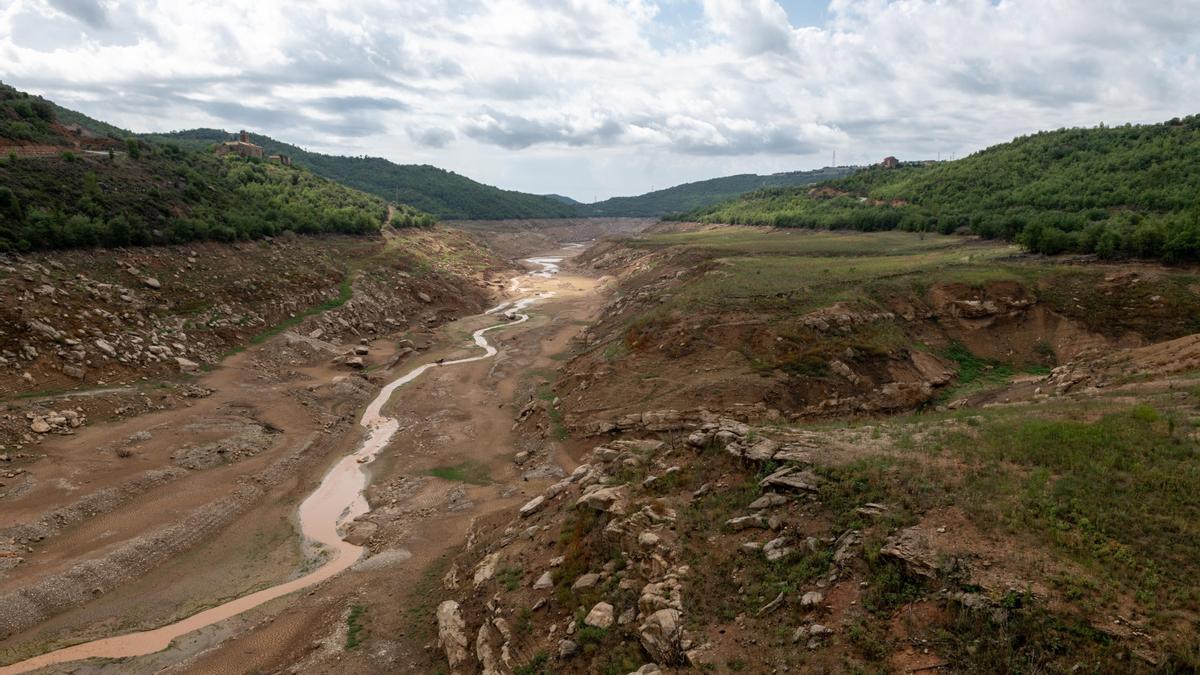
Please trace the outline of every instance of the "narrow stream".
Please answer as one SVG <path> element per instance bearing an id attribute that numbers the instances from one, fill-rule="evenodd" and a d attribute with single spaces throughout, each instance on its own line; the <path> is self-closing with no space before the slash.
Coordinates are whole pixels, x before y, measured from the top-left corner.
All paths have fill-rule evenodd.
<path id="1" fill-rule="evenodd" d="M 478 361 L 494 356 L 498 351 L 483 335 L 489 331 L 527 321 L 529 317 L 521 312 L 534 303 L 554 294 L 545 292 L 513 302 L 505 302 L 483 313 L 488 316 L 503 311 L 513 319 L 477 330 L 473 335 L 474 343 L 485 350 L 485 354 L 455 360 L 421 365 L 385 386 L 366 409 L 360 423 L 368 430 L 363 443 L 355 452 L 342 458 L 328 471 L 315 491 L 302 502 L 298 511 L 299 525 L 306 544 L 325 557 L 326 562 L 314 571 L 290 581 L 241 597 L 156 629 L 99 639 L 50 652 L 1 668 L 0 675 L 23 673 L 52 665 L 90 658 L 123 658 L 150 654 L 167 648 L 173 640 L 188 633 L 238 615 L 267 602 L 321 582 L 349 568 L 359 560 L 364 549 L 342 540 L 339 529 L 370 510 L 364 495 L 369 477 L 364 469 L 388 444 L 399 428 L 399 420 L 382 415 L 382 409 L 397 389 L 414 380 L 430 369 Z M 543 257 L 526 260 L 542 268 L 531 276 L 548 277 L 558 273 L 562 258 Z M 521 284 L 522 277 L 515 277 L 510 288 L 514 291 L 528 291 Z"/>

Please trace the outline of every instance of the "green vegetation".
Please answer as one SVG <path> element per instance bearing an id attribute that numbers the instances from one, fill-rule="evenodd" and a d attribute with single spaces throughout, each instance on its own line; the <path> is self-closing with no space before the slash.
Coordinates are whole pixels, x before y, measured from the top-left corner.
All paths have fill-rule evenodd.
<path id="1" fill-rule="evenodd" d="M 0 137 L 14 140 L 35 143 L 54 144 L 57 136 L 51 126 L 55 120 L 54 106 L 47 101 L 27 94 L 0 83 Z"/>
<path id="2" fill-rule="evenodd" d="M 363 616 L 367 610 L 365 606 L 356 604 L 352 606 L 346 620 L 347 626 L 347 633 L 345 649 L 349 650 L 358 647 L 363 641 L 365 637 L 364 633 L 365 625 L 363 622 Z"/>
<path id="3" fill-rule="evenodd" d="M 1200 118 L 1193 116 L 1160 124 L 1059 130 L 1022 137 L 953 162 L 906 165 L 895 169 L 876 167 L 829 183 L 819 189 L 781 188 L 762 190 L 732 201 L 686 213 L 682 219 L 719 223 L 873 231 L 897 229 L 940 233 L 971 232 L 984 237 L 1016 241 L 1032 251 L 1050 254 L 1064 252 L 1095 253 L 1104 258 L 1137 257 L 1178 261 L 1200 259 Z"/>
<path id="4" fill-rule="evenodd" d="M 448 481 L 461 482 L 474 485 L 487 485 L 491 483 L 490 475 L 487 466 L 474 462 L 465 462 L 457 465 L 438 467 L 428 470 L 426 474 Z"/>
<path id="5" fill-rule="evenodd" d="M 426 165 L 399 165 L 382 158 L 337 156 L 308 152 L 299 147 L 257 134 L 251 134 L 251 141 L 263 147 L 266 154 L 287 154 L 296 166 L 304 167 L 319 175 L 386 200 L 401 202 L 444 219 L 558 218 L 578 215 L 575 207 L 554 198 L 506 190 L 482 184 L 453 172 Z M 141 137 L 152 141 L 170 143 L 198 151 L 207 151 L 213 144 L 233 139 L 230 133 L 215 129 L 195 129 L 164 134 L 149 134 Z"/>
<path id="6" fill-rule="evenodd" d="M 854 170 L 849 167 L 829 167 L 817 170 L 790 172 L 767 175 L 742 174 L 688 183 L 631 197 L 616 197 L 592 204 L 578 206 L 582 215 L 597 216 L 653 217 L 705 208 L 756 190 L 773 187 L 788 187 L 813 184 L 847 175 Z"/>

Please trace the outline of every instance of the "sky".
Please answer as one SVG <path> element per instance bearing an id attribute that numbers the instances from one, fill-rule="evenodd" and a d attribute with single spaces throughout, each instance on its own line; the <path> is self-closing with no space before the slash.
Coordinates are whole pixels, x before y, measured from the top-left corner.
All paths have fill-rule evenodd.
<path id="1" fill-rule="evenodd" d="M 502 188 L 567 195 L 586 202 L 722 175 L 800 170 L 838 164 L 871 164 L 890 154 L 906 160 L 958 157 L 1039 129 L 1160 121 L 1200 111 L 1200 0 L 453 0 L 304 0 L 170 0 L 0 0 L 0 80 L 108 122 L 140 132 L 206 127 L 253 130 L 318 152 L 385 157 L 399 163 L 432 164 Z"/>

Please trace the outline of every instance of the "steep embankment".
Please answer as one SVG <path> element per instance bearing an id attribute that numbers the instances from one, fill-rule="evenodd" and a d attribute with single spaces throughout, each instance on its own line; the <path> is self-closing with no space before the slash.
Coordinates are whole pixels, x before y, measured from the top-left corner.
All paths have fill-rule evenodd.
<path id="1" fill-rule="evenodd" d="M 1191 465 L 1200 446 L 1199 273 L 1151 266 L 1091 266 L 1014 255 L 1013 248 L 955 238 L 899 234 L 821 234 L 718 227 L 596 243 L 580 260 L 610 275 L 611 303 L 566 360 L 555 383 L 518 415 L 519 427 L 532 435 L 559 428 L 580 452 L 578 469 L 507 513 L 480 520 L 443 580 L 442 602 L 437 606 L 438 643 L 451 668 L 465 672 L 693 672 L 702 669 L 754 672 L 854 670 L 996 672 L 1030 669 L 1146 672 L 1195 669 L 1196 616 L 1189 580 L 1200 568 L 1194 546 L 1200 477 Z"/>
<path id="2" fill-rule="evenodd" d="M 1092 252 L 1110 258 L 1131 256 L 1191 261 L 1200 257 L 1200 221 L 1196 213 L 1196 194 L 1200 187 L 1200 115 L 1158 124 L 1049 131 L 1015 139 L 952 162 L 910 164 L 895 168 L 875 167 L 816 189 L 779 189 L 762 191 L 685 215 L 684 219 L 708 222 L 814 228 L 899 229 L 948 233 L 964 230 L 986 237 L 1018 241 L 1035 251 L 1052 254 L 1065 251 Z"/>

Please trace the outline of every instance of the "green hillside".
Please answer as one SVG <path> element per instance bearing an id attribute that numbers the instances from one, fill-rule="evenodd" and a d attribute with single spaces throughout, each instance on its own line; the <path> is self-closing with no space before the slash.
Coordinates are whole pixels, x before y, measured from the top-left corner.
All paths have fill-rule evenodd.
<path id="1" fill-rule="evenodd" d="M 96 246 L 144 245 L 205 239 L 232 240 L 275 235 L 287 231 L 299 233 L 368 233 L 378 231 L 388 212 L 384 200 L 330 181 L 302 168 L 186 150 L 175 145 L 123 138 L 122 130 L 59 108 L 5 86 L 0 89 L 0 251 Z M 393 223 L 399 226 L 429 224 L 433 217 L 401 206 Z M 77 122 L 97 133 L 99 137 L 80 137 L 65 126 Z M 30 144 L 53 147 L 43 156 L 24 156 Z M 76 152 L 74 145 L 82 140 L 83 148 Z"/>
<path id="2" fill-rule="evenodd" d="M 894 170 L 877 167 L 831 182 L 821 189 L 794 188 L 762 190 L 731 201 L 687 213 L 681 218 L 705 222 L 816 228 L 847 228 L 863 230 L 903 229 L 916 231 L 963 232 L 1020 242 L 1030 250 L 1049 254 L 1063 252 L 1096 253 L 1105 258 L 1132 257 L 1190 260 L 1200 259 L 1200 115 L 1159 124 L 1058 130 L 1022 137 L 952 162 L 903 166 Z"/>
<path id="3" fill-rule="evenodd" d="M 581 207 L 583 214 L 597 216 L 654 217 L 700 209 L 740 196 L 745 193 L 765 188 L 806 185 L 845 176 L 855 170 L 850 167 L 828 167 L 816 170 L 779 173 L 768 175 L 742 174 L 688 183 L 632 197 L 617 197 Z"/>
<path id="4" fill-rule="evenodd" d="M 445 219 L 557 218 L 577 215 L 575 207 L 550 197 L 505 190 L 482 184 L 452 172 L 426 165 L 399 165 L 383 158 L 336 156 L 306 151 L 296 146 L 261 135 L 251 134 L 252 142 L 261 145 L 268 154 L 288 154 L 295 164 L 305 167 L 322 176 L 385 199 L 402 202 Z M 155 141 L 176 143 L 192 149 L 203 150 L 215 143 L 233 139 L 233 134 L 217 129 L 194 129 L 166 134 L 150 134 L 142 137 Z"/>

